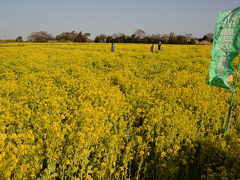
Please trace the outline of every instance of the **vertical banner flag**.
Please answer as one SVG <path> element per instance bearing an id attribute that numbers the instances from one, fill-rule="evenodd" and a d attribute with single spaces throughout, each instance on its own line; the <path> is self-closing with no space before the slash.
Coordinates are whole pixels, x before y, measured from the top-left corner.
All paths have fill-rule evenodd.
<path id="1" fill-rule="evenodd" d="M 216 23 L 215 31 L 213 40 L 212 51 L 211 49 L 212 58 L 209 70 L 209 74 L 210 78 L 208 84 L 216 86 L 227 89 L 232 89 L 228 83 L 227 78 L 234 73 L 235 73 L 233 65 L 233 59 L 239 54 L 240 48 L 240 7 L 230 10 L 220 12 L 218 19 Z"/>

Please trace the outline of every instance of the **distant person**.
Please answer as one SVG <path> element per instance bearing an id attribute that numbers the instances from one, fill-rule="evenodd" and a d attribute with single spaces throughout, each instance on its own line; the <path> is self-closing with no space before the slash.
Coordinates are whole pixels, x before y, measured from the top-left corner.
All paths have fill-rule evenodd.
<path id="1" fill-rule="evenodd" d="M 111 52 L 114 52 L 115 48 L 114 43 L 112 43 L 111 50 Z"/>
<path id="2" fill-rule="evenodd" d="M 154 54 L 155 50 L 155 44 L 153 43 L 151 47 L 151 50 Z"/>
<path id="3" fill-rule="evenodd" d="M 158 50 L 162 51 L 160 50 L 162 50 L 162 46 L 161 41 L 159 41 L 158 46 Z"/>

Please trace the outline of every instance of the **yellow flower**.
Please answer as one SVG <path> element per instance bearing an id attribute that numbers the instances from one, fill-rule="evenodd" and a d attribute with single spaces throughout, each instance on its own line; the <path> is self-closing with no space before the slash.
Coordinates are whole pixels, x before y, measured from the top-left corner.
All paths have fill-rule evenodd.
<path id="1" fill-rule="evenodd" d="M 184 165 L 188 164 L 187 163 L 187 162 L 184 158 L 182 161 L 183 166 Z"/>
<path id="2" fill-rule="evenodd" d="M 173 151 L 173 150 L 169 148 L 168 150 L 167 148 L 167 153 L 171 154 Z"/>
<path id="3" fill-rule="evenodd" d="M 163 151 L 161 154 L 162 159 L 163 158 L 166 157 L 166 152 Z"/>
<path id="4" fill-rule="evenodd" d="M 223 90 L 209 86 L 206 82 L 211 53 L 211 45 L 202 46 L 196 45 L 164 45 L 164 50 L 154 54 L 148 51 L 149 44 L 124 44 L 118 43 L 116 53 L 111 54 L 107 53 L 110 44 L 104 43 L 5 43 L 0 45 L 0 171 L 3 179 L 33 179 L 38 177 L 45 160 L 50 174 L 66 172 L 69 179 L 74 179 L 73 175 L 79 172 L 78 176 L 87 179 L 92 179 L 96 176 L 100 179 L 137 179 L 144 177 L 151 179 L 148 175 L 158 170 L 156 180 L 166 176 L 177 177 L 179 173 L 179 165 L 192 164 L 197 161 L 201 164 L 206 163 L 204 168 L 198 170 L 202 179 L 235 177 L 239 168 L 239 133 L 237 123 L 233 124 L 227 141 L 221 137 L 222 121 L 228 107 L 229 95 Z M 233 118 L 233 123 L 240 115 L 240 106 L 236 106 Z M 144 168 L 161 160 L 160 164 L 146 172 Z M 211 154 L 214 158 L 201 162 L 207 154 Z M 233 63 L 235 69 L 240 58 L 238 55 Z M 130 166 L 137 167 L 134 171 L 129 171 Z M 201 147 L 201 153 L 197 153 L 198 147 Z M 221 152 L 211 150 L 220 148 Z M 60 163 L 66 158 L 65 165 Z M 219 163 L 224 159 L 223 163 L 219 168 Z M 234 164 L 230 161 L 234 159 Z"/>
<path id="5" fill-rule="evenodd" d="M 103 168 L 106 166 L 106 163 L 102 162 L 101 165 Z"/>
<path id="6" fill-rule="evenodd" d="M 137 142 L 140 143 L 142 142 L 142 138 L 139 136 L 137 136 Z"/>
<path id="7" fill-rule="evenodd" d="M 111 174 L 115 171 L 113 169 L 110 169 L 110 174 Z"/>

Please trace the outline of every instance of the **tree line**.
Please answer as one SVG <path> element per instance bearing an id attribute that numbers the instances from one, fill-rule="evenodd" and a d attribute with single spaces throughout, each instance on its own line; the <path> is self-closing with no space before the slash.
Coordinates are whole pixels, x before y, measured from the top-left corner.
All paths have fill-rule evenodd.
<path id="1" fill-rule="evenodd" d="M 60 34 L 55 37 L 47 32 L 45 31 L 40 31 L 38 32 L 34 32 L 30 34 L 27 38 L 28 41 L 37 42 L 44 42 L 53 41 L 64 42 L 68 41 L 73 42 L 88 42 L 89 40 L 90 33 L 84 33 L 84 35 L 81 31 L 79 32 L 74 31 L 70 32 L 64 32 Z"/>
<path id="2" fill-rule="evenodd" d="M 195 44 L 198 42 L 206 41 L 208 42 L 212 42 L 213 40 L 213 33 L 209 33 L 205 35 L 201 38 L 198 38 L 192 37 L 192 34 L 179 35 L 175 35 L 174 31 L 169 34 L 160 35 L 159 33 L 148 35 L 147 35 L 145 31 L 141 29 L 137 29 L 132 35 L 126 35 L 123 33 L 114 33 L 113 35 L 109 35 L 101 34 L 97 35 L 94 40 L 90 39 L 91 34 L 89 33 L 85 33 L 73 31 L 69 32 L 63 32 L 57 36 L 53 36 L 53 35 L 45 31 L 33 32 L 27 37 L 27 41 L 32 42 L 80 42 L 113 43 L 149 43 L 147 44 L 153 43 L 157 43 L 160 41 L 165 44 Z M 22 36 L 18 36 L 15 40 L 10 40 L 7 42 L 23 42 Z"/>
<path id="3" fill-rule="evenodd" d="M 160 35 L 159 33 L 155 34 L 147 35 L 145 31 L 138 29 L 131 35 L 126 35 L 122 33 L 116 33 L 110 36 L 103 34 L 96 36 L 94 42 L 98 42 L 105 43 L 103 42 L 110 43 L 145 43 L 143 44 L 157 43 L 160 41 L 165 44 L 195 44 L 198 42 L 206 41 L 210 42 L 214 41 L 213 40 L 214 33 L 209 33 L 205 35 L 201 38 L 196 38 L 192 37 L 192 34 L 179 35 L 175 35 L 175 33 L 173 32 L 169 33 L 171 34 Z"/>

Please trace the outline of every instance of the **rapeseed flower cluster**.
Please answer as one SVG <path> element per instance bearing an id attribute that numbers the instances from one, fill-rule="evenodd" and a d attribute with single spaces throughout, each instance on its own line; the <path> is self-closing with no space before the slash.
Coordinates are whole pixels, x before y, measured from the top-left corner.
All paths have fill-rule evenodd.
<path id="1" fill-rule="evenodd" d="M 52 178 L 75 179 L 169 179 L 211 179 L 228 178 L 233 179 L 240 178 L 240 120 L 240 96 L 236 95 L 230 129 L 226 138 L 222 139 L 222 132 L 227 115 L 231 95 L 228 91 L 207 85 L 209 64 L 211 59 L 210 46 L 181 45 L 164 45 L 164 51 L 153 53 L 149 52 L 149 45 L 133 44 L 117 44 L 115 53 L 110 53 L 110 44 L 81 44 L 77 43 L 29 44 L 4 44 L 0 46 L 0 179 L 48 179 Z M 237 87 L 236 93 L 240 92 Z"/>

